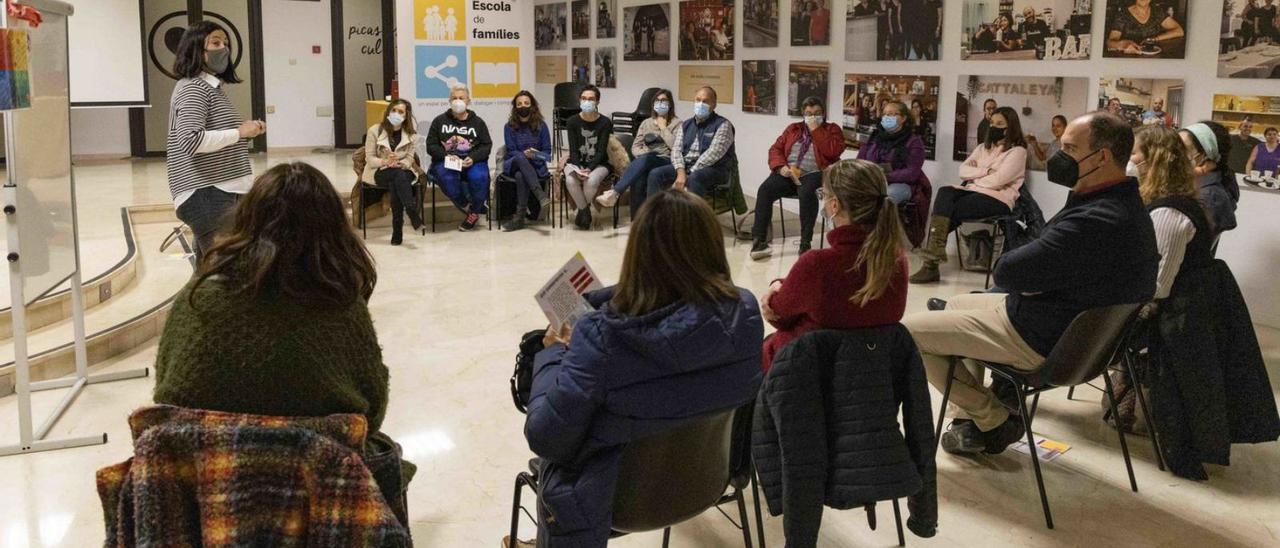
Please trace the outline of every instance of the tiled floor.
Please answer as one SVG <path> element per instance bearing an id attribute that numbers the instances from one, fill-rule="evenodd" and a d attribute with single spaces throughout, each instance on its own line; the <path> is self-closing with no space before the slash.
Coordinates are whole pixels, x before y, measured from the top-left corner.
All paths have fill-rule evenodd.
<path id="1" fill-rule="evenodd" d="M 522 417 L 511 406 L 507 386 L 519 334 L 545 323 L 531 297 L 546 277 L 575 251 L 582 251 L 604 280 L 616 280 L 626 237 L 611 230 L 588 232 L 539 228 L 512 234 L 486 231 L 409 236 L 401 248 L 388 246 L 386 228 L 371 230 L 369 244 L 378 262 L 380 278 L 371 306 L 391 377 L 391 401 L 384 429 L 404 445 L 408 457 L 421 467 L 410 491 L 410 510 L 418 547 L 496 547 L 507 524 L 513 477 L 531 455 L 522 437 Z M 1194 483 L 1157 471 L 1147 439 L 1130 440 L 1141 493 L 1130 493 L 1115 433 L 1099 422 L 1098 392 L 1083 390 L 1076 401 L 1066 401 L 1064 392 L 1044 396 L 1035 426 L 1038 434 L 1073 445 L 1070 451 L 1044 469 L 1058 529 L 1045 530 L 1028 463 L 1020 453 L 973 459 L 938 456 L 941 518 L 938 537 L 927 540 L 907 536 L 910 546 L 1263 546 L 1280 544 L 1280 445 L 1235 446 L 1231 467 L 1211 467 L 1209 482 Z M 139 380 L 89 387 L 54 431 L 54 435 L 110 433 L 108 445 L 0 459 L 0 546 L 89 546 L 101 543 L 101 512 L 94 486 L 93 470 L 130 456 L 126 418 L 129 410 L 149 403 L 151 380 Z M 862 511 L 828 512 L 824 518 L 820 547 L 889 546 L 896 544 L 888 510 L 882 509 L 879 531 L 869 531 Z M 674 529 L 672 546 L 738 546 L 742 538 L 719 513 L 709 512 Z M 728 248 L 736 284 L 759 291 L 794 263 L 794 248 L 766 263 L 752 263 L 742 243 Z M 118 190 L 144 201 L 163 200 L 163 170 L 147 163 L 115 168 L 135 178 Z M 908 311 L 922 311 L 927 297 L 963 292 L 981 285 L 982 276 L 947 271 L 944 285 L 911 288 Z M 1273 380 L 1280 377 L 1280 331 L 1258 328 Z M 150 365 L 155 353 L 154 342 L 106 367 L 121 369 Z M 0 444 L 14 438 L 14 400 L 0 399 Z M 616 546 L 658 546 L 659 533 L 620 538 Z M 346 176 L 347 168 L 331 156 L 312 156 L 326 172 Z M 783 546 L 781 518 L 766 519 L 769 545 Z M 116 176 L 100 183 L 118 187 L 129 178 Z M 51 405 L 58 394 L 40 394 L 40 405 Z M 99 183 L 96 177 L 81 173 L 85 185 Z"/>

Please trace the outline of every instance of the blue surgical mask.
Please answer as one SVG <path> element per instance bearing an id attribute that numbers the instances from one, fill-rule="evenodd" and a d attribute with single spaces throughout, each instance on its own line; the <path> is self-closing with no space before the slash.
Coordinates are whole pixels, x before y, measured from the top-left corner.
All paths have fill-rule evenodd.
<path id="1" fill-rule="evenodd" d="M 880 120 L 881 126 L 886 130 L 891 132 L 897 129 L 899 126 L 898 118 L 895 116 L 883 116 Z"/>
<path id="2" fill-rule="evenodd" d="M 398 127 L 402 125 L 405 120 L 405 116 L 397 112 L 391 112 L 387 117 L 387 121 L 393 126 Z"/>
<path id="3" fill-rule="evenodd" d="M 711 113 L 711 109 L 709 105 L 703 102 L 695 102 L 693 106 L 693 112 L 695 117 L 699 119 L 704 119 L 708 117 Z"/>
<path id="4" fill-rule="evenodd" d="M 580 108 L 583 113 L 595 113 L 597 109 L 597 105 L 595 101 L 587 100 L 581 100 L 580 103 Z"/>
<path id="5" fill-rule="evenodd" d="M 670 110 L 670 103 L 666 101 L 658 101 L 653 104 L 653 110 L 656 114 L 665 116 Z"/>

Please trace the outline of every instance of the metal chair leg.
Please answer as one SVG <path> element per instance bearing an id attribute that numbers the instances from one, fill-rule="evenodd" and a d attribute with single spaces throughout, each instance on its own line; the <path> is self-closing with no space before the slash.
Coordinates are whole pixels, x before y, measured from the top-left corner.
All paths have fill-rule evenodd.
<path id="1" fill-rule="evenodd" d="M 753 494 L 757 531 L 758 542 L 761 548 L 766 548 L 763 519 L 762 515 L 761 506 L 762 502 L 760 496 L 760 491 L 758 485 L 757 472 L 752 462 L 751 469 L 751 474 L 750 481 Z"/>
<path id="2" fill-rule="evenodd" d="M 1036 481 L 1039 492 L 1047 528 L 1053 529 L 1051 513 L 1043 480 L 1036 442 L 1033 435 L 1030 421 L 1024 420 L 1024 427 L 1031 457 Z M 1014 386 L 1017 394 L 1021 414 L 1024 418 L 1029 416 L 1026 404 L 1026 397 L 1021 383 L 1014 382 Z"/>
<path id="3" fill-rule="evenodd" d="M 1124 429 L 1120 423 L 1116 404 L 1114 399 L 1112 383 L 1108 374 L 1104 371 L 1103 377 L 1106 389 L 1106 395 L 1112 416 L 1116 422 L 1116 429 L 1118 433 L 1121 447 L 1132 491 L 1137 492 L 1138 490 L 1132 464 L 1127 445 Z"/>
<path id="4" fill-rule="evenodd" d="M 892 502 L 898 538 L 898 546 L 905 546 L 905 539 L 902 522 L 900 507 L 898 499 L 894 498 Z"/>
<path id="5" fill-rule="evenodd" d="M 1075 386 L 1070 386 L 1067 395 L 1067 400 L 1072 400 L 1074 395 Z"/>
<path id="6" fill-rule="evenodd" d="M 939 414 L 935 432 L 935 454 L 940 442 L 940 437 L 943 427 L 949 396 L 954 380 L 954 373 L 959 359 L 952 357 L 948 371 L 947 381 L 944 390 Z"/>
<path id="7" fill-rule="evenodd" d="M 513 546 L 517 541 L 518 527 L 520 504 L 523 486 L 527 485 L 531 485 L 531 477 L 528 473 L 522 472 L 517 475 L 515 482 L 509 536 Z"/>
<path id="8" fill-rule="evenodd" d="M 662 543 L 663 548 L 669 548 L 670 534 L 671 530 L 670 527 L 664 528 L 663 537 L 663 545 Z"/>
<path id="9" fill-rule="evenodd" d="M 737 505 L 739 510 L 739 516 L 744 542 L 745 548 L 752 548 L 753 546 L 750 530 L 749 519 L 745 503 L 745 495 L 741 489 L 735 488 L 735 497 L 737 501 Z"/>
<path id="10" fill-rule="evenodd" d="M 1145 421 L 1148 429 L 1148 434 L 1151 439 L 1156 458 L 1159 471 L 1165 471 L 1165 465 L 1154 424 L 1150 410 L 1142 390 L 1142 380 L 1138 378 L 1136 372 L 1132 366 L 1132 357 L 1126 352 L 1122 362 L 1125 374 L 1128 376 L 1130 385 L 1134 387 L 1139 404 L 1143 412 Z"/>
<path id="11" fill-rule="evenodd" d="M 360 222 L 362 230 L 362 238 L 367 240 L 367 221 L 365 197 L 365 190 L 361 187 L 358 191 L 359 213 Z"/>
<path id="12" fill-rule="evenodd" d="M 1040 395 L 1039 391 L 1034 394 L 1030 411 L 1030 415 L 1023 417 L 1025 422 L 1030 423 L 1034 418 L 1036 414 L 1038 407 L 1038 402 Z"/>
<path id="13" fill-rule="evenodd" d="M 783 199 L 779 198 L 777 202 L 779 211 L 779 220 L 781 231 L 783 243 L 782 245 L 785 246 L 787 239 L 786 233 L 785 210 L 783 206 Z"/>

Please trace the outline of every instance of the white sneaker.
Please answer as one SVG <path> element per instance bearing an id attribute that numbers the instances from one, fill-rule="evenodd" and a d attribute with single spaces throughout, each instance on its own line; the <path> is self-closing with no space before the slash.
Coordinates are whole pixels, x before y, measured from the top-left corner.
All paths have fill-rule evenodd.
<path id="1" fill-rule="evenodd" d="M 615 206 L 618 200 L 619 196 L 614 190 L 611 189 L 604 192 L 599 196 L 595 200 L 599 205 L 606 208 L 610 208 Z"/>

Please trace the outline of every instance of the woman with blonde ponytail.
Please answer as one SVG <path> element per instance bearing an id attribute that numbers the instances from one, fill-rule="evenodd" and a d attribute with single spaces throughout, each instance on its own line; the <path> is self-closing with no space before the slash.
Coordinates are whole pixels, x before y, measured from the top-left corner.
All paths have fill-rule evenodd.
<path id="1" fill-rule="evenodd" d="M 860 160 L 842 160 L 825 168 L 818 195 L 821 211 L 836 227 L 826 234 L 831 245 L 825 249 L 813 250 L 801 256 L 784 280 L 775 280 L 762 300 L 763 315 L 778 331 L 763 343 L 763 369 L 767 372 L 776 353 L 787 344 L 804 333 L 820 329 L 851 329 L 897 323 L 902 318 L 906 302 L 908 265 L 904 247 L 904 230 L 897 208 L 888 196 L 887 182 L 882 170 L 875 164 Z"/>

